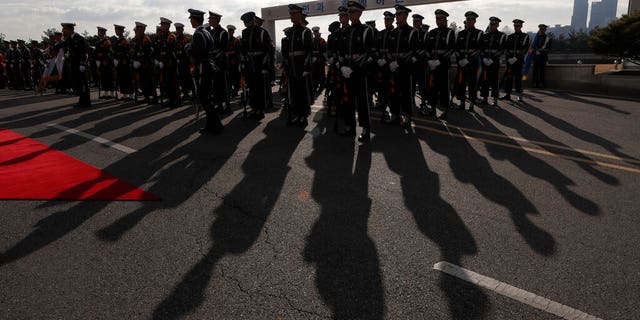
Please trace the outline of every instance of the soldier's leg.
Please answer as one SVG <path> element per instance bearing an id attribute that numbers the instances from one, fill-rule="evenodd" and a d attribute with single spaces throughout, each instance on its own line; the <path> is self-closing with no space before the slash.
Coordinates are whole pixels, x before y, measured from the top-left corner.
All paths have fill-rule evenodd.
<path id="1" fill-rule="evenodd" d="M 518 95 L 518 99 L 521 100 L 522 98 L 523 91 L 522 80 L 522 72 L 523 66 L 521 62 L 518 62 L 513 65 L 513 76 L 515 84 L 515 91 Z"/>
<path id="2" fill-rule="evenodd" d="M 513 70 L 513 66 L 508 65 L 506 71 L 505 69 L 504 82 L 504 90 L 506 94 L 503 98 L 507 99 L 510 98 L 514 80 Z"/>
<path id="3" fill-rule="evenodd" d="M 211 75 L 208 72 L 203 73 L 201 81 L 198 88 L 198 98 L 205 111 L 206 115 L 206 123 L 205 127 L 200 131 L 203 133 L 211 133 L 215 134 L 220 132 L 224 127 L 214 107 L 209 98 L 210 92 Z"/>
<path id="4" fill-rule="evenodd" d="M 490 77 L 491 95 L 493 99 L 493 104 L 497 106 L 497 100 L 499 97 L 499 65 L 498 63 L 494 63 L 489 67 L 490 71 Z"/>

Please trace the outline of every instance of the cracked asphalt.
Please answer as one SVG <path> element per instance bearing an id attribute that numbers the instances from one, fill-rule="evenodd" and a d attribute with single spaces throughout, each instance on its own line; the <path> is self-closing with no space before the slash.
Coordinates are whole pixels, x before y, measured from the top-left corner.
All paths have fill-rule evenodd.
<path id="1" fill-rule="evenodd" d="M 433 269 L 435 263 L 446 261 L 603 319 L 638 319 L 637 298 L 640 294 L 640 244 L 638 191 L 640 187 L 640 104 L 634 101 L 550 91 L 526 91 L 525 103 L 504 102 L 501 109 L 483 108 L 474 113 L 453 110 L 446 124 L 416 115 L 414 131 L 409 132 L 374 121 L 372 141 L 364 144 L 333 133 L 334 120 L 321 110 L 322 98 L 318 99 L 308 128 L 288 127 L 277 103 L 263 121 L 242 120 L 240 107 L 234 103 L 234 112 L 224 116 L 225 129 L 221 136 L 200 136 L 191 105 L 171 110 L 154 106 L 95 99 L 91 109 L 74 109 L 75 97 L 0 90 L 0 126 L 41 142 L 161 197 L 157 202 L 84 201 L 0 201 L 0 319 L 558 319 L 553 315 Z M 98 136 L 138 151 L 128 154 L 47 125 L 56 124 Z"/>

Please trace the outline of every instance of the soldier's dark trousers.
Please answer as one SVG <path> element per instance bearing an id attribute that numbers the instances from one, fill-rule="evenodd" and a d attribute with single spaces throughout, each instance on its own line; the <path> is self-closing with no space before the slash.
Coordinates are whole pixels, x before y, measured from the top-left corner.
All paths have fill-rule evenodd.
<path id="1" fill-rule="evenodd" d="M 14 65 L 13 72 L 12 72 L 14 76 L 14 84 L 13 89 L 20 90 L 24 89 L 24 80 L 20 65 Z"/>
<path id="2" fill-rule="evenodd" d="M 505 80 L 504 89 L 507 95 L 510 95 L 515 81 L 515 92 L 520 94 L 523 92 L 522 83 L 522 78 L 523 62 L 519 60 L 512 65 L 508 65 L 505 74 Z"/>
<path id="3" fill-rule="evenodd" d="M 258 70 L 257 72 L 252 72 L 247 74 L 247 83 L 249 90 L 249 99 L 250 105 L 253 110 L 262 111 L 265 109 L 268 100 L 270 96 L 271 92 L 267 92 L 267 88 L 268 74 L 269 73 L 265 74 Z"/>
<path id="4" fill-rule="evenodd" d="M 422 62 L 418 62 L 414 65 L 413 72 L 414 72 L 413 77 L 414 82 L 417 84 L 418 90 L 419 95 L 420 93 L 421 104 L 426 102 L 429 98 L 429 84 L 428 82 L 429 78 L 429 74 L 428 67 Z"/>
<path id="5" fill-rule="evenodd" d="M 74 84 L 74 89 L 79 98 L 78 102 L 78 106 L 84 107 L 88 107 L 91 105 L 90 96 L 90 91 L 86 72 L 80 72 L 80 65 L 74 65 L 70 67 L 71 71 L 71 77 Z"/>
<path id="6" fill-rule="evenodd" d="M 152 66 L 143 66 L 138 69 L 138 74 L 139 78 L 138 81 L 138 86 L 142 91 L 143 95 L 147 98 L 156 97 L 157 95 L 155 88 L 154 79 L 154 70 Z"/>
<path id="7" fill-rule="evenodd" d="M 413 71 L 401 69 L 393 74 L 392 80 L 389 81 L 389 94 L 390 112 L 396 116 L 403 115 L 411 117 L 413 112 L 415 101 L 414 99 L 415 95 L 415 86 L 413 78 Z"/>
<path id="8" fill-rule="evenodd" d="M 312 78 L 313 90 L 319 92 L 323 90 L 325 86 L 326 80 L 325 67 L 325 63 L 320 61 L 320 60 L 313 64 L 312 74 Z"/>
<path id="9" fill-rule="evenodd" d="M 449 80 L 449 65 L 443 64 L 431 71 L 429 82 L 429 94 L 431 103 L 434 108 L 439 107 L 444 110 L 448 110 L 449 106 L 450 93 Z"/>
<path id="10" fill-rule="evenodd" d="M 481 96 L 486 99 L 489 95 L 489 90 L 491 87 L 491 95 L 494 99 L 499 97 L 499 70 L 500 64 L 494 61 L 494 63 L 489 66 L 485 66 L 481 76 L 484 83 L 482 87 Z"/>
<path id="11" fill-rule="evenodd" d="M 229 103 L 229 95 L 227 90 L 228 86 L 228 81 L 227 76 L 225 70 L 214 71 L 213 78 L 213 89 L 212 87 L 213 93 L 214 105 L 222 103 Z"/>
<path id="12" fill-rule="evenodd" d="M 370 118 L 369 116 L 370 110 L 368 94 L 368 80 L 365 70 L 354 70 L 349 79 L 346 79 L 347 99 L 344 108 L 344 117 L 345 125 L 355 127 L 356 121 L 355 114 L 356 116 L 356 109 L 358 113 L 358 122 L 361 127 L 370 128 Z"/>
<path id="13" fill-rule="evenodd" d="M 104 92 L 105 91 L 114 91 L 114 73 L 113 69 L 111 65 L 106 65 L 106 67 L 103 63 L 99 68 L 98 67 L 99 71 L 101 90 Z"/>
<path id="14" fill-rule="evenodd" d="M 456 85 L 457 90 L 456 94 L 458 99 L 461 101 L 465 101 L 466 97 L 466 90 L 468 87 L 468 96 L 469 100 L 474 104 L 477 99 L 477 75 L 478 69 L 477 59 L 473 59 L 477 62 L 471 62 L 464 68 L 462 68 L 462 82 Z M 458 78 L 453 81 L 460 81 Z M 460 76 L 460 74 L 457 75 Z"/>
<path id="15" fill-rule="evenodd" d="M 211 93 L 212 74 L 212 70 L 203 70 L 200 82 L 197 89 L 198 98 L 205 111 L 206 115 L 206 123 L 205 128 L 206 130 L 219 131 L 224 127 L 212 102 L 209 97 Z"/>
<path id="16" fill-rule="evenodd" d="M 120 61 L 120 64 L 116 68 L 116 72 L 117 80 L 119 91 L 123 94 L 133 94 L 134 92 L 131 67 L 127 62 Z"/>
<path id="17" fill-rule="evenodd" d="M 533 73 L 533 81 L 534 85 L 543 86 L 544 88 L 545 84 L 545 74 L 546 70 L 547 58 L 545 55 L 541 54 L 540 55 L 536 55 L 534 58 Z"/>
<path id="18" fill-rule="evenodd" d="M 290 105 L 291 115 L 295 116 L 299 116 L 306 117 L 310 115 L 310 105 L 313 93 L 309 91 L 310 89 L 309 82 L 311 81 L 310 76 L 302 77 L 298 77 L 289 79 Z"/>
<path id="19" fill-rule="evenodd" d="M 180 84 L 181 90 L 183 95 L 188 95 L 193 89 L 193 82 L 191 76 L 189 65 L 183 64 L 182 63 L 179 67 L 178 72 L 179 70 Z"/>
<path id="20" fill-rule="evenodd" d="M 165 65 L 161 71 L 162 77 L 162 91 L 167 97 L 169 101 L 169 106 L 176 107 L 180 105 L 179 94 L 178 76 L 177 69 L 174 64 L 172 67 L 171 65 L 167 66 Z"/>

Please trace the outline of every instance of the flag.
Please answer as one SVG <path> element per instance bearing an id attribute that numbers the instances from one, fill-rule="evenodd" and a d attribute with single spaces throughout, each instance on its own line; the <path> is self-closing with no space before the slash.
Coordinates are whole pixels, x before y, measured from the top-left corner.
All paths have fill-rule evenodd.
<path id="1" fill-rule="evenodd" d="M 56 57 L 47 61 L 47 65 L 45 71 L 43 75 L 42 80 L 46 82 L 60 80 L 62 77 L 62 73 L 64 61 L 64 49 L 60 49 Z"/>
<path id="2" fill-rule="evenodd" d="M 533 40 L 530 47 L 530 51 L 525 58 L 522 75 L 523 73 L 523 80 L 526 80 L 532 65 L 534 56 L 537 49 L 538 44 L 539 40 L 539 36 L 537 32 Z"/>

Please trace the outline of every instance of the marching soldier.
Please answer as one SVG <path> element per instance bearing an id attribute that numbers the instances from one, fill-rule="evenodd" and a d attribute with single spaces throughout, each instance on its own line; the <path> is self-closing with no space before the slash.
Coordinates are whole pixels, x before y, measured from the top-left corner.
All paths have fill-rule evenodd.
<path id="1" fill-rule="evenodd" d="M 368 91 L 369 105 L 373 109 L 375 106 L 373 98 L 377 94 L 380 84 L 380 69 L 375 62 L 368 71 L 368 85 L 369 93 Z M 369 27 L 373 31 L 374 47 L 372 53 L 372 58 L 377 60 L 379 56 L 378 39 L 379 32 L 376 28 L 375 20 L 368 20 L 370 21 L 365 21 L 365 25 Z"/>
<path id="2" fill-rule="evenodd" d="M 429 96 L 428 87 L 428 78 L 429 70 L 426 63 L 427 58 L 426 55 L 426 47 L 428 35 L 428 30 L 426 30 L 422 27 L 424 18 L 421 14 L 412 14 L 412 20 L 413 27 L 417 30 L 419 40 L 418 45 L 419 47 L 416 52 L 417 63 L 414 67 L 414 77 L 413 77 L 415 85 L 417 84 L 418 90 L 420 97 L 420 107 L 423 113 L 427 115 L 427 101 Z"/>
<path id="3" fill-rule="evenodd" d="M 286 73 L 289 86 L 290 108 L 288 120 L 288 125 L 298 125 L 305 128 L 308 124 L 308 117 L 310 114 L 310 107 L 313 93 L 310 85 L 312 74 L 312 60 L 314 47 L 311 30 L 301 25 L 303 20 L 302 15 L 303 8 L 297 5 L 292 4 L 288 6 L 292 27 L 288 30 L 287 35 L 286 47 L 282 47 L 284 62 L 284 68 Z"/>
<path id="4" fill-rule="evenodd" d="M 154 79 L 154 72 L 153 49 L 151 39 L 145 34 L 146 24 L 139 22 L 135 22 L 136 27 L 134 29 L 135 35 L 133 49 L 132 64 L 134 69 L 135 79 L 137 84 L 137 88 L 141 90 L 144 97 L 144 103 L 158 104 L 158 99 Z"/>
<path id="5" fill-rule="evenodd" d="M 175 54 L 178 67 L 178 73 L 181 91 L 182 93 L 182 100 L 185 100 L 189 98 L 189 94 L 193 89 L 193 83 L 190 72 L 190 57 L 188 56 L 187 49 L 188 45 L 191 40 L 190 37 L 184 34 L 184 24 L 180 23 L 174 23 L 176 31 L 175 38 L 176 36 L 176 49 Z"/>
<path id="6" fill-rule="evenodd" d="M 442 111 L 439 119 L 446 119 L 450 105 L 450 99 L 449 72 L 451 61 L 450 59 L 455 49 L 455 33 L 453 29 L 447 27 L 447 18 L 449 14 L 443 10 L 437 9 L 435 13 L 437 27 L 429 32 L 426 45 L 426 51 L 429 59 L 427 62 L 430 72 L 429 81 L 429 94 L 432 107 L 431 115 L 436 116 L 436 108 L 440 107 Z"/>
<path id="7" fill-rule="evenodd" d="M 161 90 L 168 100 L 164 107 L 175 108 L 180 106 L 180 89 L 178 79 L 178 66 L 176 52 L 178 45 L 176 36 L 169 31 L 172 21 L 166 18 L 162 17 L 160 19 L 160 30 L 157 42 L 158 46 L 157 58 L 161 76 Z"/>
<path id="8" fill-rule="evenodd" d="M 98 31 L 98 40 L 95 51 L 95 62 L 98 70 L 98 74 L 100 82 L 101 90 L 103 93 L 101 98 L 109 99 L 114 97 L 114 90 L 115 92 L 114 83 L 113 56 L 112 45 L 110 40 L 106 36 L 106 28 L 101 27 L 97 27 Z"/>
<path id="9" fill-rule="evenodd" d="M 489 32 L 485 33 L 481 38 L 481 44 L 482 62 L 484 65 L 482 77 L 483 85 L 482 84 L 481 94 L 483 98 L 482 103 L 486 105 L 488 103 L 489 87 L 491 87 L 491 92 L 493 99 L 492 105 L 498 108 L 499 88 L 499 76 L 500 58 L 504 51 L 504 44 L 506 39 L 506 35 L 498 30 L 500 19 L 496 17 L 491 17 L 490 19 Z"/>
<path id="10" fill-rule="evenodd" d="M 538 40 L 536 44 L 535 49 L 531 49 L 531 53 L 534 55 L 533 72 L 533 86 L 536 88 L 545 88 L 545 75 L 546 67 L 548 60 L 548 53 L 551 48 L 551 38 L 546 33 L 548 26 L 544 24 L 540 24 L 538 34 Z"/>
<path id="11" fill-rule="evenodd" d="M 355 114 L 357 110 L 359 124 L 363 128 L 358 140 L 362 142 L 370 139 L 370 109 L 368 95 L 368 91 L 367 70 L 369 65 L 373 60 L 373 51 L 375 47 L 373 35 L 371 28 L 361 23 L 360 18 L 365 7 L 357 1 L 348 1 L 348 14 L 351 25 L 342 32 L 344 50 L 344 61 L 341 65 L 340 70 L 346 81 L 347 98 L 346 98 L 344 119 L 346 127 L 342 135 L 355 135 L 355 129 L 356 121 Z"/>
<path id="12" fill-rule="evenodd" d="M 395 49 L 390 39 L 391 34 L 394 29 L 393 25 L 395 17 L 394 13 L 387 11 L 383 12 L 385 28 L 378 33 L 377 43 L 378 51 L 378 58 L 377 62 L 379 69 L 378 90 L 378 104 L 382 107 L 383 113 L 389 105 L 389 97 L 391 89 L 391 83 L 390 78 L 392 74 L 387 66 L 389 54 Z"/>
<path id="13" fill-rule="evenodd" d="M 479 69 L 478 58 L 480 51 L 480 42 L 483 32 L 475 28 L 475 24 L 478 17 L 476 13 L 472 11 L 465 12 L 465 29 L 459 32 L 456 41 L 458 70 L 456 80 L 457 84 L 454 86 L 457 90 L 456 95 L 460 103 L 457 108 L 465 110 L 466 93 L 468 87 L 469 108 L 468 111 L 473 111 L 475 103 L 477 103 L 477 74 Z"/>
<path id="14" fill-rule="evenodd" d="M 241 20 L 244 22 L 245 28 L 242 32 L 241 48 L 244 61 L 243 63 L 244 67 L 243 72 L 249 89 L 249 99 L 251 107 L 253 111 L 249 118 L 259 120 L 264 118 L 264 110 L 270 100 L 271 90 L 268 84 L 269 78 L 269 68 L 273 67 L 270 63 L 269 55 L 272 49 L 271 40 L 267 31 L 256 24 L 254 12 L 247 12 L 241 16 Z"/>
<path id="15" fill-rule="evenodd" d="M 390 109 L 390 113 L 384 122 L 389 124 L 396 123 L 398 119 L 401 126 L 408 130 L 411 125 L 411 119 L 415 103 L 414 95 L 415 93 L 415 83 L 413 79 L 415 66 L 418 61 L 418 51 L 421 47 L 419 30 L 410 26 L 407 21 L 410 9 L 401 5 L 395 5 L 395 18 L 397 23 L 397 27 L 391 31 L 388 39 L 389 45 L 387 60 L 389 61 L 388 68 L 392 75 L 389 86 L 390 98 L 389 97 Z"/>
<path id="16" fill-rule="evenodd" d="M 190 55 L 194 68 L 193 80 L 196 85 L 194 90 L 206 113 L 206 124 L 204 128 L 200 129 L 200 133 L 205 134 L 217 134 L 221 133 L 224 127 L 209 97 L 210 93 L 210 85 L 212 81 L 213 69 L 214 62 L 211 53 L 213 49 L 213 40 L 210 34 L 203 25 L 204 17 L 204 12 L 196 9 L 189 9 L 190 16 L 189 17 L 191 25 L 195 30 L 190 45 Z"/>
<path id="17" fill-rule="evenodd" d="M 514 81 L 515 81 L 515 89 L 518 96 L 516 101 L 522 101 L 523 90 L 522 87 L 522 73 L 525 55 L 530 45 L 530 39 L 528 34 L 522 32 L 522 28 L 524 21 L 519 19 L 513 20 L 515 32 L 506 37 L 505 51 L 507 64 L 507 69 L 505 72 L 505 77 L 504 87 L 506 95 L 500 98 L 502 100 L 511 100 L 511 93 Z"/>
<path id="18" fill-rule="evenodd" d="M 129 41 L 124 36 L 125 26 L 114 24 L 114 29 L 116 35 L 113 44 L 113 50 L 114 58 L 113 62 L 115 69 L 114 77 L 116 78 L 116 83 L 124 101 L 128 101 L 132 99 L 132 95 L 134 94 L 134 90 L 132 73 L 131 45 Z"/>
<path id="19" fill-rule="evenodd" d="M 227 31 L 229 35 L 229 40 L 227 52 L 227 59 L 229 64 L 228 71 L 228 76 L 230 93 L 230 97 L 237 97 L 241 86 L 240 81 L 241 80 L 240 73 L 240 58 L 239 54 L 240 48 L 240 39 L 234 36 L 236 28 L 234 25 L 227 25 Z"/>
<path id="20" fill-rule="evenodd" d="M 75 24 L 73 23 L 61 23 L 63 36 L 63 42 L 57 44 L 57 48 L 65 48 L 68 55 L 69 71 L 65 77 L 69 78 L 73 81 L 75 93 L 79 96 L 79 101 L 74 107 L 84 108 L 91 107 L 90 95 L 86 72 L 87 70 L 87 59 L 88 45 L 84 37 L 74 32 Z"/>
<path id="21" fill-rule="evenodd" d="M 221 15 L 217 13 L 209 11 L 209 23 L 210 27 L 209 31 L 213 39 L 214 43 L 212 54 L 214 55 L 213 60 L 215 62 L 213 80 L 213 100 L 214 106 L 223 112 L 230 112 L 229 101 L 227 71 L 228 67 L 227 54 L 229 37 L 227 31 L 220 25 Z"/>
<path id="22" fill-rule="evenodd" d="M 313 43 L 312 62 L 312 78 L 313 90 L 312 94 L 315 96 L 319 95 L 324 89 L 326 81 L 325 67 L 326 63 L 326 55 L 327 47 L 326 40 L 321 37 L 320 28 L 316 26 L 312 28 L 313 34 L 313 38 L 312 45 Z"/>

